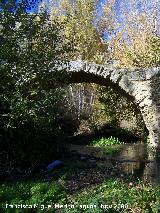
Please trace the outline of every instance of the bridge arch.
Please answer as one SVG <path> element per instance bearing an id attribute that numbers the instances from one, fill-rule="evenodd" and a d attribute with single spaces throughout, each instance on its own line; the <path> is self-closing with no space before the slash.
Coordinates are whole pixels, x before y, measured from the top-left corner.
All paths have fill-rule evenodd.
<path id="1" fill-rule="evenodd" d="M 121 69 L 113 67 L 110 67 L 106 65 L 100 65 L 92 63 L 83 62 L 83 61 L 78 60 L 76 61 L 72 61 L 65 63 L 56 63 L 58 65 L 50 66 L 50 70 L 57 71 L 62 71 L 64 70 L 71 75 L 70 76 L 69 83 L 83 83 L 81 82 L 96 83 L 105 86 L 109 85 L 126 97 L 134 102 L 138 107 L 143 117 L 144 121 L 149 133 L 150 146 L 155 149 L 160 146 L 160 67 L 155 68 L 143 69 L 136 70 L 136 69 Z"/>

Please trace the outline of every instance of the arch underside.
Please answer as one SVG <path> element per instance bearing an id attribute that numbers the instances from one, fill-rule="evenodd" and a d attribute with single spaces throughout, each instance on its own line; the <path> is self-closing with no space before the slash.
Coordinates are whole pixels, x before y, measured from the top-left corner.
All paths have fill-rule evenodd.
<path id="1" fill-rule="evenodd" d="M 115 91 L 119 93 L 123 96 L 127 98 L 129 100 L 133 102 L 135 102 L 135 98 L 129 94 L 116 83 L 112 82 L 109 78 L 105 78 L 101 76 L 96 75 L 91 73 L 86 73 L 82 71 L 78 72 L 73 72 L 70 77 L 69 82 L 70 83 L 93 83 L 97 84 L 101 86 L 107 86 L 105 87 L 109 86 L 112 87 Z"/>

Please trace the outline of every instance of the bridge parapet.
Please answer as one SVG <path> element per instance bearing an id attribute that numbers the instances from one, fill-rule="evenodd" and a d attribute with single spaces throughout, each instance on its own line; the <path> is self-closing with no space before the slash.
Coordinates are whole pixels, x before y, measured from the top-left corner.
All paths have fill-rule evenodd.
<path id="1" fill-rule="evenodd" d="M 129 80 L 136 81 L 148 80 L 152 79 L 155 75 L 160 74 L 160 67 L 156 67 L 144 69 L 136 69 L 118 68 L 105 65 L 101 65 L 92 63 L 84 62 L 80 60 L 76 60 L 78 61 L 72 61 L 68 62 L 67 67 L 69 72 L 78 72 L 82 71 L 87 73 L 91 73 L 99 76 L 103 76 L 105 78 L 109 77 L 111 75 L 116 77 L 114 78 L 118 78 L 115 76 L 120 75 L 125 75 L 127 76 Z M 113 76 L 112 78 L 114 79 Z"/>

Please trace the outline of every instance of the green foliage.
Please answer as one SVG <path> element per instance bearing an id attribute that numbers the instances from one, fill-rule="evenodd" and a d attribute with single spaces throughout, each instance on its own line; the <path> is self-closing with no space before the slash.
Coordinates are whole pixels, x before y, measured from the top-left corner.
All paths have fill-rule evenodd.
<path id="1" fill-rule="evenodd" d="M 112 137 L 106 138 L 102 137 L 102 138 L 95 140 L 90 143 L 90 145 L 94 147 L 99 147 L 104 149 L 102 149 L 97 151 L 97 156 L 104 157 L 102 156 L 109 155 L 115 155 L 119 151 L 121 147 L 118 145 L 125 144 L 122 142 L 117 138 L 110 136 Z"/>
<path id="2" fill-rule="evenodd" d="M 16 10 L 14 13 L 9 11 L 11 1 L 7 1 L 6 4 L 2 4 L 3 10 L 0 15 L 0 41 L 1 45 L 0 52 L 0 107 L 1 127 L 17 127 L 17 124 L 22 125 L 27 122 L 32 123 L 34 127 L 38 127 L 46 129 L 51 129 L 55 123 L 55 119 L 57 116 L 57 106 L 60 105 L 63 98 L 64 91 L 61 87 L 59 90 L 55 88 L 60 85 L 59 80 L 64 81 L 66 79 L 66 75 L 61 72 L 57 74 L 53 73 L 58 69 L 54 66 L 60 60 L 65 62 L 67 58 L 67 54 L 71 49 L 70 43 L 65 40 L 65 34 L 63 33 L 64 25 L 63 23 L 59 24 L 59 20 L 50 21 L 49 17 L 44 13 L 38 15 L 36 14 L 27 14 L 21 9 Z M 52 72 L 48 71 L 53 68 Z M 19 6 L 22 8 L 23 4 Z"/>
<path id="3" fill-rule="evenodd" d="M 149 37 L 148 37 L 146 41 L 146 45 L 145 50 L 144 52 L 140 52 L 140 51 L 135 49 L 134 51 L 129 49 L 129 47 L 127 51 L 126 49 L 126 54 L 129 59 L 134 67 L 156 67 L 160 66 L 160 36 L 157 36 L 153 35 Z"/>
<path id="4" fill-rule="evenodd" d="M 5 204 L 34 204 L 45 205 L 50 204 L 54 205 L 55 203 L 64 204 L 70 204 L 74 205 L 74 209 L 61 209 L 61 212 L 73 213 L 84 212 L 89 212 L 87 213 L 96 212 L 94 213 L 105 212 L 113 213 L 120 212 L 127 213 L 132 210 L 133 211 L 139 210 L 145 213 L 150 213 L 148 212 L 157 213 L 160 209 L 160 203 L 159 199 L 160 195 L 160 186 L 153 186 L 149 184 L 145 184 L 141 181 L 131 182 L 129 180 L 125 182 L 112 179 L 109 179 L 98 185 L 90 187 L 72 194 L 67 194 L 62 186 L 61 188 L 55 181 L 50 183 L 41 181 L 35 181 L 37 182 L 29 181 L 17 182 L 13 184 L 9 184 L 5 183 L 0 186 L 0 203 L 2 212 L 6 212 Z M 96 208 L 87 208 L 87 205 L 96 205 Z M 48 212 L 55 212 L 54 208 L 46 211 Z M 36 207 L 35 212 L 41 212 L 41 210 Z M 31 212 L 24 208 L 22 212 Z M 106 209 L 102 208 L 101 204 L 106 205 Z M 84 208 L 80 207 L 80 205 L 84 205 Z M 15 211 L 9 211 L 8 208 L 8 212 L 13 212 Z"/>
<path id="5" fill-rule="evenodd" d="M 2 184 L 0 187 L 0 200 L 1 210 L 3 209 L 5 213 L 6 207 L 5 209 L 5 204 L 29 204 L 27 205 L 37 204 L 41 205 L 42 203 L 43 205 L 52 204 L 58 202 L 63 198 L 63 200 L 66 196 L 66 194 L 64 191 L 57 183 L 53 182 L 50 184 L 46 182 L 18 182 L 15 184 Z M 30 210 L 21 209 L 23 210 L 21 211 L 27 212 Z M 41 212 L 41 210 L 37 208 L 36 212 Z"/>
<path id="6" fill-rule="evenodd" d="M 128 119 L 132 117 L 132 116 L 136 114 L 136 111 L 135 106 L 133 102 L 127 100 L 127 98 L 126 98 L 118 93 L 119 92 L 115 92 L 111 87 L 106 87 L 108 88 L 101 87 L 99 93 L 100 91 L 100 97 L 99 99 L 100 103 L 105 104 L 104 106 L 105 114 L 109 117 L 111 118 L 112 122 L 116 123 L 115 124 L 119 123 L 119 120 L 126 118 Z"/>
<path id="7" fill-rule="evenodd" d="M 93 105 L 93 113 L 90 119 L 92 124 L 96 126 L 101 126 L 105 123 L 108 122 L 115 126 L 116 127 L 120 127 L 121 121 L 126 121 L 127 126 L 128 124 L 131 125 L 132 130 L 137 130 L 135 131 L 141 134 L 143 134 L 144 133 L 145 125 L 141 114 L 139 110 L 133 101 L 129 100 L 129 99 L 113 89 L 111 86 L 105 87 L 100 87 L 100 86 L 96 89 L 98 90 L 98 94 Z"/>
<path id="8" fill-rule="evenodd" d="M 65 26 L 65 30 L 66 38 L 72 42 L 73 51 L 69 55 L 71 59 L 80 59 L 98 63 L 100 63 L 104 62 L 104 56 L 106 51 L 107 53 L 108 45 L 109 44 L 102 42 L 102 41 L 101 37 L 96 28 L 95 24 L 95 17 L 97 16 L 96 11 L 98 1 L 96 0 L 77 0 L 73 1 L 67 0 L 63 0 L 59 2 L 61 2 L 55 10 L 55 6 L 51 9 L 55 11 L 57 8 L 58 14 L 58 16 L 61 21 L 66 20 Z M 63 11 L 64 12 L 59 12 L 59 11 Z"/>
<path id="9" fill-rule="evenodd" d="M 158 187 L 152 188 L 152 186 L 148 185 L 144 185 L 143 183 L 139 183 L 134 186 L 131 187 L 129 184 L 125 183 L 121 183 L 117 181 L 113 180 L 109 180 L 101 184 L 101 185 L 84 190 L 82 193 L 78 193 L 70 198 L 73 205 L 74 203 L 76 207 L 76 208 L 72 210 L 67 210 L 68 213 L 75 213 L 80 211 L 83 212 L 89 212 L 87 213 L 96 212 L 96 213 L 103 212 L 109 213 L 113 212 L 114 213 L 119 212 L 128 213 L 131 209 L 134 211 L 139 209 L 140 210 L 145 213 L 151 212 L 156 213 L 159 211 L 160 207 L 159 198 L 160 192 L 160 188 Z M 79 204 L 91 205 L 96 205 L 96 208 L 92 209 L 86 209 L 86 210 L 79 208 Z M 101 209 L 101 204 L 106 205 L 106 209 Z M 108 204 L 108 209 L 107 207 Z"/>
<path id="10" fill-rule="evenodd" d="M 102 137 L 101 139 L 95 140 L 91 142 L 91 146 L 92 145 L 95 147 L 100 147 L 113 145 L 122 144 L 122 142 L 117 138 L 110 136 L 112 137 L 106 138 Z"/>
<path id="11" fill-rule="evenodd" d="M 50 138 L 63 133 L 59 124 L 59 117 L 63 103 L 65 91 L 65 84 L 68 78 L 68 74 L 65 74 L 65 70 L 57 72 L 57 66 L 61 65 L 63 60 L 64 65 L 67 60 L 67 55 L 71 48 L 70 42 L 65 39 L 64 28 L 64 22 L 59 23 L 58 18 L 51 22 L 50 18 L 46 13 L 36 14 L 27 13 L 23 11 L 23 1 L 19 4 L 19 8 L 12 13 L 10 4 L 15 1 L 9 0 L 2 4 L 1 3 L 0 24 L 0 104 L 0 141 L 1 145 L 3 162 L 3 172 L 7 174 L 14 171 L 15 167 L 20 167 L 24 170 L 32 166 L 34 161 L 39 162 L 43 159 L 45 161 L 50 155 L 51 151 L 54 150 L 53 143 L 56 141 L 52 139 L 52 150 L 51 148 Z M 24 164 L 27 165 L 24 169 Z"/>
<path id="12" fill-rule="evenodd" d="M 160 37 L 158 31 L 158 22 L 157 7 L 158 1 L 152 1 L 149 8 L 147 0 L 142 2 L 143 10 L 137 10 L 138 6 L 138 1 L 134 0 L 129 1 L 131 10 L 128 10 L 128 3 L 126 2 L 119 8 L 119 12 L 123 17 L 123 22 L 117 22 L 117 15 L 114 8 L 117 1 L 106 1 L 102 7 L 102 15 L 100 18 L 98 26 L 99 30 L 103 33 L 107 32 L 112 36 L 109 42 L 110 50 L 110 57 L 115 59 L 119 61 L 119 66 L 124 67 L 132 67 L 138 68 L 155 67 L 160 66 Z"/>

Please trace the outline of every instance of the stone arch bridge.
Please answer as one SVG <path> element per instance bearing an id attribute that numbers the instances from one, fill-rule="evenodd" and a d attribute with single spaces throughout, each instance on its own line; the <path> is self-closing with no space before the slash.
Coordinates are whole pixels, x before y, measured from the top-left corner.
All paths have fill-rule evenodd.
<path id="1" fill-rule="evenodd" d="M 49 69 L 51 71 L 67 71 L 70 75 L 70 83 L 83 83 L 81 82 L 96 83 L 104 86 L 111 85 L 114 89 L 118 91 L 123 95 L 135 102 L 140 110 L 144 120 L 146 126 L 149 132 L 150 145 L 154 148 L 160 147 L 160 67 L 155 68 L 141 69 L 135 70 L 137 69 L 121 69 L 105 65 L 101 65 L 90 63 L 85 62 L 78 60 L 80 61 L 72 61 L 65 63 L 50 64 Z"/>

